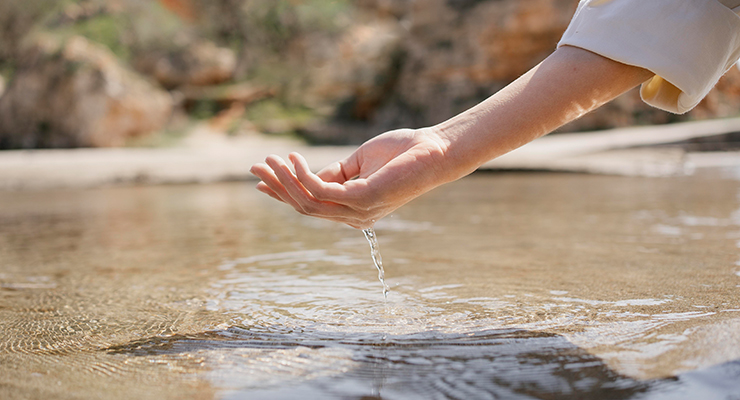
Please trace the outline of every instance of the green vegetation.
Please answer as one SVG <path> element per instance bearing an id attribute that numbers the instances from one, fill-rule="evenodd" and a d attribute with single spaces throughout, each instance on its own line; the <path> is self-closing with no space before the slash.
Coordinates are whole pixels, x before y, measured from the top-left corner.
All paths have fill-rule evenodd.
<path id="1" fill-rule="evenodd" d="M 254 124 L 261 131 L 276 134 L 295 135 L 298 130 L 314 120 L 317 116 L 313 111 L 307 108 L 298 106 L 289 106 L 277 99 L 269 99 L 256 103 L 248 108 L 246 114 L 246 118 Z"/>
<path id="2" fill-rule="evenodd" d="M 166 50 L 176 47 L 178 43 L 177 36 L 187 32 L 185 25 L 180 19 L 166 10 L 156 1 L 150 1 L 141 3 L 131 2 L 124 10 L 109 10 L 104 3 L 97 4 L 89 2 L 74 1 L 69 3 L 66 8 L 59 14 L 50 19 L 44 26 L 45 31 L 58 37 L 62 40 L 72 36 L 82 36 L 107 47 L 122 60 L 129 62 L 135 53 L 153 49 L 162 49 Z M 78 9 L 79 4 L 86 4 L 86 7 Z"/>
<path id="3" fill-rule="evenodd" d="M 0 74 L 6 82 L 6 83 L 10 81 L 14 75 L 16 66 L 14 64 L 8 63 L 3 63 L 5 64 L 0 63 Z"/>
<path id="4" fill-rule="evenodd" d="M 327 32 L 336 32 L 345 25 L 349 23 L 349 15 L 351 11 L 351 2 L 346 0 L 313 0 L 303 2 L 295 5 L 296 13 L 301 24 L 303 26 L 313 30 L 317 30 Z"/>
<path id="5" fill-rule="evenodd" d="M 126 18 L 119 15 L 107 15 L 103 14 L 92 18 L 83 20 L 54 33 L 60 34 L 65 37 L 75 35 L 83 36 L 108 48 L 122 60 L 129 60 L 131 55 L 131 49 L 128 43 L 124 43 L 125 33 Z"/>
<path id="6" fill-rule="evenodd" d="M 0 2 L 0 71 L 12 70 L 16 65 L 22 43 L 25 37 L 38 27 L 39 21 L 43 21 L 51 14 L 58 10 L 58 4 L 53 0 L 4 0 Z"/>
<path id="7" fill-rule="evenodd" d="M 74 36 L 81 36 L 108 48 L 121 60 L 143 71 L 151 72 L 157 57 L 169 56 L 202 40 L 213 42 L 219 46 L 231 48 L 237 54 L 238 62 L 233 82 L 251 82 L 256 86 L 276 88 L 277 97 L 247 105 L 244 115 L 233 120 L 226 130 L 233 135 L 244 131 L 246 126 L 277 135 L 292 135 L 319 117 L 316 112 L 303 105 L 300 94 L 307 81 L 305 61 L 301 58 L 302 39 L 314 34 L 326 37 L 336 35 L 349 26 L 355 5 L 352 0 L 189 0 L 197 13 L 193 22 L 171 11 L 156 0 L 0 0 L 0 73 L 8 82 L 18 66 L 24 40 L 30 44 L 37 33 L 56 39 L 59 44 Z M 224 102 L 204 97 L 191 99 L 183 103 L 189 120 L 178 128 L 161 132 L 148 138 L 132 139 L 129 146 L 157 147 L 174 144 L 194 125 L 217 116 L 226 107 Z M 68 72 L 73 73 L 78 66 L 70 62 Z"/>
<path id="8" fill-rule="evenodd" d="M 350 12 L 352 5 L 350 0 L 305 0 L 301 1 L 289 0 L 198 0 L 199 8 L 205 11 L 207 17 L 203 24 L 205 33 L 228 42 L 235 40 L 240 44 L 257 45 L 277 51 L 297 36 L 313 32 L 336 32 L 347 20 L 346 15 Z"/>
<path id="9" fill-rule="evenodd" d="M 222 110 L 223 108 L 217 101 L 209 99 L 203 99 L 195 101 L 188 109 L 188 112 L 191 117 L 199 120 L 208 119 L 216 116 L 218 112 Z"/>
<path id="10" fill-rule="evenodd" d="M 131 138 L 125 145 L 126 147 L 145 148 L 162 148 L 175 146 L 185 138 L 190 130 L 194 127 L 195 123 L 192 121 L 186 121 L 171 125 L 167 128 L 149 135 Z"/>

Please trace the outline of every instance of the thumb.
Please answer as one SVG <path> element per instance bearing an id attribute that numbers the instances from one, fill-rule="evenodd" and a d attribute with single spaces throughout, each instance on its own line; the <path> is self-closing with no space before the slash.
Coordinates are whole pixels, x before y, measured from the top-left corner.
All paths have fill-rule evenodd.
<path id="1" fill-rule="evenodd" d="M 351 155 L 344 159 L 329 165 L 320 170 L 316 175 L 324 181 L 327 182 L 334 182 L 342 184 L 358 176 L 360 173 L 359 151 L 355 151 Z"/>

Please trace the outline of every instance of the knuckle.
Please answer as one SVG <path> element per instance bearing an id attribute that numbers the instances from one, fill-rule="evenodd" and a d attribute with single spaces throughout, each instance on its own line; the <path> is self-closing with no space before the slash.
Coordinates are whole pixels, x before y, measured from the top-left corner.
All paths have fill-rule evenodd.
<path id="1" fill-rule="evenodd" d="M 311 192 L 314 198 L 318 201 L 329 201 L 329 200 L 326 195 L 323 191 L 316 190 Z"/>

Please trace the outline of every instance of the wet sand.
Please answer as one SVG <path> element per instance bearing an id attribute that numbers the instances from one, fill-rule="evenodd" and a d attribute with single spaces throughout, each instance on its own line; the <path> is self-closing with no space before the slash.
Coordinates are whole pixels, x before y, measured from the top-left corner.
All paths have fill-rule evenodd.
<path id="1" fill-rule="evenodd" d="M 488 398 L 724 398 L 740 395 L 740 219 L 740 182 L 718 172 L 699 177 L 647 178 L 562 174 L 480 173 L 428 193 L 375 226 L 391 290 L 386 302 L 362 232 L 301 216 L 241 183 L 0 193 L 0 398 L 296 398 Z"/>
<path id="2" fill-rule="evenodd" d="M 357 146 L 308 146 L 299 140 L 258 135 L 249 135 L 233 137 L 208 129 L 207 125 L 197 129 L 177 146 L 166 148 L 64 149 L 0 152 L 0 190 L 42 190 L 56 188 L 83 188 L 140 184 L 179 184 L 250 180 L 255 178 L 249 173 L 249 166 L 263 161 L 268 154 L 277 154 L 284 157 L 294 150 L 305 155 L 312 169 L 317 170 L 350 154 Z M 616 175 L 661 177 L 687 175 L 706 168 L 740 168 L 740 151 L 727 152 L 727 146 L 720 146 L 723 152 L 697 153 L 670 144 L 707 138 L 721 138 L 726 134 L 740 131 L 740 117 L 653 126 L 633 127 L 588 133 L 560 134 L 543 137 L 512 152 L 482 165 L 480 170 L 520 170 L 581 172 Z"/>

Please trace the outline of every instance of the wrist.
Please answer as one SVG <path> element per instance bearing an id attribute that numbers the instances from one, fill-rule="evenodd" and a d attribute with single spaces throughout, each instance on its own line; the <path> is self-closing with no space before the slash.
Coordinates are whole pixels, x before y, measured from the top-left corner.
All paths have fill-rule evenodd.
<path id="1" fill-rule="evenodd" d="M 480 126 L 466 113 L 429 128 L 429 130 L 443 146 L 446 165 L 447 181 L 453 181 L 468 175 L 476 170 L 480 165 L 486 161 L 487 154 L 490 150 L 485 137 L 479 137 Z"/>
<path id="2" fill-rule="evenodd" d="M 458 157 L 456 149 L 456 136 L 450 134 L 450 131 L 440 124 L 434 126 L 422 128 L 417 130 L 424 138 L 424 140 L 433 145 L 436 150 L 431 156 L 435 159 L 436 174 L 440 183 L 445 183 L 457 180 L 467 175 L 475 170 L 478 166 L 470 164 L 470 157 Z"/>

